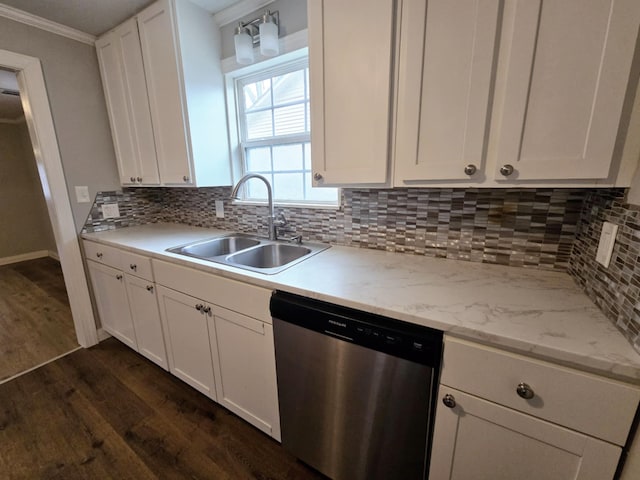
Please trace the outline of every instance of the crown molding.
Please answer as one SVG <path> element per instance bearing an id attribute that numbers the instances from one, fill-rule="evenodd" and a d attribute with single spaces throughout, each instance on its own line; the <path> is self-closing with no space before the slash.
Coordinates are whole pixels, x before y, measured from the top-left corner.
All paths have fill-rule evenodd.
<path id="1" fill-rule="evenodd" d="M 231 23 L 265 6 L 274 2 L 276 0 L 242 0 L 235 4 L 234 4 L 223 10 L 222 10 L 213 16 L 216 23 L 219 27 L 221 27 Z"/>
<path id="2" fill-rule="evenodd" d="M 52 21 L 43 18 L 15 8 L 0 3 L 0 16 L 25 24 L 90 45 L 94 45 L 96 38 L 95 36 Z"/>

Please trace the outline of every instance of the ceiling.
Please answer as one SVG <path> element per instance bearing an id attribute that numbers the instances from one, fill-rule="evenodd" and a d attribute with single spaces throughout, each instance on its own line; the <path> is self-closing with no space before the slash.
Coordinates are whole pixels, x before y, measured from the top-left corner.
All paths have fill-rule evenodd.
<path id="1" fill-rule="evenodd" d="M 23 113 L 20 97 L 19 96 L 3 94 L 3 90 L 18 91 L 18 85 L 15 73 L 11 71 L 0 69 L 0 120 L 15 120 L 21 117 Z"/>
<path id="2" fill-rule="evenodd" d="M 155 0 L 2 0 L 1 3 L 9 6 L 86 33 L 98 36 L 126 20 L 154 1 Z M 212 13 L 216 13 L 239 0 L 191 0 Z"/>

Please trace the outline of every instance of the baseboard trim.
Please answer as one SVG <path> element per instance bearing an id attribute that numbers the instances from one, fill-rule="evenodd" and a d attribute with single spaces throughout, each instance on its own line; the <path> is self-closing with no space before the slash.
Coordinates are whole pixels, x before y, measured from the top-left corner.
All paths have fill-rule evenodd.
<path id="1" fill-rule="evenodd" d="M 22 262 L 23 261 L 31 260 L 50 256 L 50 252 L 47 250 L 41 250 L 12 256 L 4 257 L 0 258 L 0 265 L 5 265 Z"/>
<path id="2" fill-rule="evenodd" d="M 55 251 L 49 250 L 48 253 L 48 257 L 49 257 L 57 261 L 60 261 L 60 258 L 57 252 Z"/>
<path id="3" fill-rule="evenodd" d="M 97 330 L 98 340 L 100 342 L 107 339 L 111 337 L 111 335 L 102 328 L 98 328 Z"/>

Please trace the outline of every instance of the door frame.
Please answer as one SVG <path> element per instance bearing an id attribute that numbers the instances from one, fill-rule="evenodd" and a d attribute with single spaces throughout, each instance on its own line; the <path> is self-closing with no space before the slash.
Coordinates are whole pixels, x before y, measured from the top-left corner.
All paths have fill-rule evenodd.
<path id="1" fill-rule="evenodd" d="M 64 174 L 64 173 L 40 59 L 0 49 L 0 66 L 16 71 L 23 109 L 33 148 L 42 187 L 57 247 L 78 342 L 83 348 L 98 344 L 98 337 L 88 285 Z"/>

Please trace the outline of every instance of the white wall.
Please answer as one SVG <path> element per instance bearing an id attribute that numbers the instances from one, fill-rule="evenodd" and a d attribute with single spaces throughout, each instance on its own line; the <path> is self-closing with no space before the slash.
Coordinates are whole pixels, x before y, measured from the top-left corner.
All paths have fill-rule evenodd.
<path id="1" fill-rule="evenodd" d="M 0 222 L 3 226 L 0 230 L 0 259 L 43 250 L 55 252 L 56 246 L 34 158 L 26 123 L 22 122 L 17 124 L 0 123 Z"/>
<path id="2" fill-rule="evenodd" d="M 99 190 L 112 190 L 119 187 L 115 158 L 96 55 L 94 47 L 17 22 L 0 17 L 0 48 L 14 52 L 35 57 L 41 60 L 64 170 L 76 227 L 79 232 L 89 212 L 92 203 L 78 204 L 75 200 L 74 185 L 88 185 L 91 197 Z"/>

